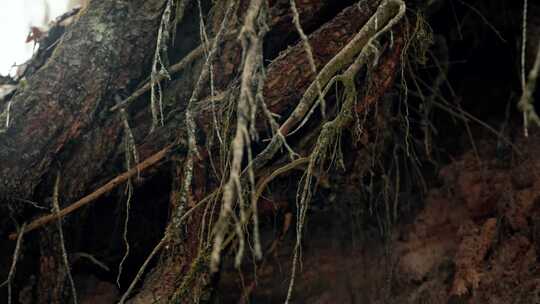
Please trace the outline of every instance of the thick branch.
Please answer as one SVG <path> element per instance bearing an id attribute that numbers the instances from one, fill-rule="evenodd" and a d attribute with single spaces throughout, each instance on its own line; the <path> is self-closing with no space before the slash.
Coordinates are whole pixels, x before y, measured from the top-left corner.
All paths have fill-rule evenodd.
<path id="1" fill-rule="evenodd" d="M 28 79 L 27 85 L 18 92 L 12 101 L 9 128 L 0 135 L 0 195 L 30 198 L 58 154 L 77 142 L 85 139 L 80 137 L 85 134 L 89 128 L 100 128 L 99 114 L 102 108 L 112 106 L 115 94 L 128 88 L 130 81 L 141 77 L 153 49 L 147 47 L 148 42 L 154 40 L 157 21 L 164 0 L 110 1 L 94 1 L 62 38 L 52 56 L 44 66 Z"/>

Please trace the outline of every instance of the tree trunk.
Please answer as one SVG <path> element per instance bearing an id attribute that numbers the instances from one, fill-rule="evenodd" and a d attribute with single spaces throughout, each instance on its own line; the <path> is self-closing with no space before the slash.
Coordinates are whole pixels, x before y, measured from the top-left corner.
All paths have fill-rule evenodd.
<path id="1" fill-rule="evenodd" d="M 14 210 L 13 216 L 26 222 L 29 215 L 41 215 L 23 202 L 31 201 L 48 209 L 52 206 L 55 179 L 59 177 L 60 206 L 65 207 L 95 190 L 127 168 L 120 165 L 132 151 L 125 144 L 132 134 L 138 158 L 141 162 L 166 147 L 164 157 L 157 160 L 157 164 L 140 173 L 143 181 L 134 185 L 141 187 L 160 172 L 169 172 L 172 166 L 172 191 L 162 195 L 169 196 L 170 215 L 161 249 L 161 262 L 146 276 L 142 289 L 135 294 L 131 303 L 147 303 L 152 300 L 196 303 L 210 299 L 213 276 L 210 271 L 211 238 L 202 237 L 200 231 L 212 236 L 210 224 L 217 220 L 221 199 L 215 199 L 212 213 L 205 208 L 195 209 L 209 194 L 219 190 L 227 177 L 229 157 L 227 146 L 234 128 L 220 130 L 221 134 L 215 134 L 216 114 L 219 122 L 230 124 L 236 120 L 227 117 L 236 110 L 237 77 L 242 74 L 244 48 L 237 38 L 250 2 L 241 0 L 222 41 L 218 45 L 218 56 L 212 60 L 212 90 L 205 82 L 193 108 L 198 156 L 191 155 L 185 118 L 189 99 L 195 89 L 209 50 L 197 51 L 200 43 L 198 9 L 196 4 L 189 4 L 183 19 L 177 26 L 176 39 L 168 48 L 169 60 L 192 59 L 162 86 L 164 120 L 150 132 L 155 123 L 148 105 L 149 93 L 142 93 L 125 105 L 121 102 L 144 86 L 153 63 L 160 24 L 168 0 L 120 1 L 92 1 L 78 14 L 59 39 L 41 50 L 36 57 L 46 58 L 42 66 L 35 66 L 18 85 L 16 93 L 9 101 L 0 104 L 0 117 L 8 121 L 0 130 L 0 196 L 3 207 Z M 266 78 L 262 90 L 265 103 L 269 110 L 281 117 L 277 122 L 282 124 L 315 79 L 305 47 L 293 25 L 289 0 L 268 1 L 270 30 L 265 37 L 264 60 L 271 61 L 266 67 Z M 378 0 L 371 0 L 358 4 L 347 1 L 336 3 L 329 1 L 297 1 L 302 28 L 308 35 L 316 70 L 320 71 L 348 45 L 380 7 Z M 40 282 L 37 287 L 38 303 L 62 303 L 71 298 L 57 230 L 51 226 L 40 232 Z M 357 103 L 355 110 L 363 113 L 390 88 L 401 58 L 405 37 L 404 24 L 392 33 L 394 46 L 387 42 L 380 47 L 383 53 L 372 81 L 376 90 L 364 96 L 365 104 Z M 225 13 L 225 2 L 202 1 L 209 36 L 215 37 Z M 194 159 L 193 182 L 185 188 L 182 183 L 190 172 L 183 171 L 188 159 Z M 314 138 L 322 125 L 322 121 L 310 122 L 310 131 L 303 130 L 302 138 Z M 313 149 L 314 142 L 294 139 L 295 150 L 307 152 Z M 332 116 L 340 111 L 333 96 L 326 105 Z M 268 135 L 267 124 L 258 122 L 255 126 L 261 137 Z M 194 210 L 180 227 L 175 220 L 187 210 Z M 254 151 L 260 151 L 267 143 L 259 139 L 252 144 Z M 351 65 L 359 50 L 342 65 L 344 70 Z M 1 228 L 6 231 L 8 218 L 3 216 Z M 220 163 L 214 164 L 212 155 L 220 155 Z M 72 223 L 63 229 L 68 230 L 80 223 Z M 270 162 L 265 166 L 266 170 L 274 168 Z M 254 173 L 258 177 L 264 175 L 262 170 Z M 265 117 L 261 109 L 256 117 Z M 372 43 L 368 36 L 363 43 Z M 389 7 L 387 15 L 395 13 Z M 118 104 L 122 110 L 114 110 Z"/>

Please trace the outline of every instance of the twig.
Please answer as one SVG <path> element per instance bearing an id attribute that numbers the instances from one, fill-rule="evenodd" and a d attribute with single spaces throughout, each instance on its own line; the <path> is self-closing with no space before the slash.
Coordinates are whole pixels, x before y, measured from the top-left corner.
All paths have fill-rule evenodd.
<path id="1" fill-rule="evenodd" d="M 179 72 L 186 68 L 188 65 L 203 55 L 204 48 L 202 44 L 192 51 L 180 61 L 172 66 L 168 69 L 168 73 L 171 74 Z M 138 89 L 130 96 L 108 110 L 112 112 L 125 107 L 138 98 L 150 90 L 152 82 L 148 80 L 143 86 Z M 163 74 L 159 74 L 154 81 L 157 82 L 161 81 L 167 78 L 167 75 Z"/>
<path id="2" fill-rule="evenodd" d="M 317 75 L 317 69 L 313 53 L 313 49 L 306 34 L 301 26 L 299 13 L 296 6 L 295 0 L 290 0 L 290 4 L 293 15 L 293 22 L 298 33 L 302 40 L 303 45 L 309 62 L 310 67 L 314 75 Z M 324 119 L 325 113 L 325 105 L 324 94 L 323 96 L 321 85 L 318 78 L 316 78 L 315 81 L 320 104 L 321 106 L 321 111 Z"/>
<path id="3" fill-rule="evenodd" d="M 322 87 L 326 87 L 333 77 L 341 70 L 352 64 L 356 57 L 364 48 L 371 38 L 388 29 L 383 21 L 392 18 L 393 8 L 389 5 L 396 4 L 385 1 L 379 5 L 377 10 L 369 20 L 343 49 L 336 54 L 321 70 L 314 80 L 306 90 L 294 110 L 283 124 L 282 124 L 277 133 L 284 137 L 288 135 L 295 126 L 299 124 L 308 113 L 319 95 L 317 88 L 318 84 Z M 262 152 L 257 155 L 250 165 L 255 170 L 264 166 L 280 149 L 283 141 L 276 135 Z"/>
<path id="4" fill-rule="evenodd" d="M 282 167 L 279 168 L 274 171 L 267 177 L 263 179 L 258 183 L 257 188 L 255 195 L 255 200 L 259 201 L 258 200 L 261 196 L 267 185 L 278 176 L 291 170 L 301 165 L 309 163 L 310 159 L 309 157 L 304 157 L 294 160 L 287 164 Z"/>
<path id="5" fill-rule="evenodd" d="M 17 240 L 14 252 L 11 266 L 8 275 L 7 279 L 1 285 L 0 283 L 0 287 L 2 287 L 7 284 L 8 288 L 8 303 L 11 303 L 11 292 L 12 294 L 11 286 L 11 282 L 15 274 L 17 262 L 19 257 L 20 257 L 20 251 L 21 249 L 24 232 L 26 225 L 26 223 L 24 223 L 21 228 Z"/>
<path id="6" fill-rule="evenodd" d="M 243 255 L 245 241 L 241 226 L 247 224 L 246 208 L 242 196 L 243 189 L 241 185 L 242 163 L 244 156 L 244 150 L 247 149 L 249 159 L 251 159 L 251 141 L 255 136 L 254 127 L 257 109 L 256 94 L 253 89 L 255 83 L 258 85 L 264 82 L 264 76 L 262 58 L 262 40 L 268 29 L 265 19 L 266 15 L 264 2 L 260 0 L 252 0 L 247 9 L 245 19 L 239 37 L 243 49 L 242 58 L 243 56 L 240 94 L 237 104 L 237 121 L 235 135 L 231 142 L 232 156 L 228 181 L 224 186 L 222 207 L 216 224 L 217 232 L 215 236 L 210 265 L 211 272 L 217 272 L 220 261 L 220 255 L 222 246 L 229 223 L 230 216 L 233 211 L 233 202 L 239 201 L 240 222 L 235 225 L 240 243 L 235 260 L 235 265 L 239 268 Z M 262 254 L 258 237 L 258 219 L 256 210 L 257 206 L 252 194 L 251 203 L 253 215 L 254 235 L 254 250 L 256 258 L 261 258 Z M 250 185 L 254 185 L 254 174 L 252 170 L 247 170 Z"/>
<path id="7" fill-rule="evenodd" d="M 31 222 L 25 229 L 18 233 L 13 233 L 9 235 L 9 239 L 14 240 L 17 238 L 20 233 L 26 233 L 32 231 L 53 221 L 63 217 L 88 204 L 94 201 L 126 181 L 130 178 L 142 171 L 156 164 L 167 156 L 172 147 L 171 144 L 145 160 L 144 161 L 128 171 L 116 177 L 90 194 L 56 213 L 43 216 Z"/>
<path id="8" fill-rule="evenodd" d="M 76 252 L 78 253 L 73 253 L 71 256 L 72 264 L 74 264 L 78 259 L 85 258 L 87 259 L 95 265 L 107 272 L 111 271 L 110 270 L 110 269 L 107 265 L 100 261 L 92 255 L 84 252 Z"/>
<path id="9" fill-rule="evenodd" d="M 132 291 L 136 284 L 140 279 L 145 271 L 149 263 L 153 258 L 163 247 L 167 242 L 169 240 L 170 234 L 166 233 L 165 234 L 145 260 L 144 264 L 140 267 L 136 276 L 122 297 L 119 303 L 123 303 Z M 266 187 L 267 184 L 278 176 L 299 166 L 308 162 L 309 158 L 305 157 L 293 161 L 275 170 L 267 177 L 257 184 L 256 198 L 259 198 Z M 217 189 L 200 201 L 194 206 L 183 214 L 178 223 L 183 223 L 194 211 L 208 202 L 220 195 L 222 191 Z M 224 242 L 227 244 L 230 242 Z"/>
<path id="10" fill-rule="evenodd" d="M 147 257 L 138 271 L 135 277 L 126 291 L 119 302 L 119 304 L 123 304 L 131 293 L 137 283 L 141 278 L 150 262 L 154 257 L 166 244 L 169 240 L 171 234 L 166 232 L 162 238 Z M 186 219 L 191 215 L 191 213 L 210 200 L 221 192 L 217 190 L 212 193 L 203 199 L 190 209 L 186 212 L 183 215 L 179 220 L 178 226 Z"/>
<path id="11" fill-rule="evenodd" d="M 159 82 L 165 80 L 170 75 L 175 74 L 183 70 L 196 60 L 201 57 L 204 53 L 205 45 L 203 44 L 197 47 L 175 64 L 169 67 L 167 71 L 169 75 L 162 74 L 157 75 L 154 81 Z M 108 110 L 112 112 L 116 111 L 121 108 L 125 108 L 127 106 L 132 102 L 150 90 L 152 82 L 148 80 L 138 89 L 130 96 Z M 237 31 L 231 31 L 223 35 L 226 38 L 230 38 L 237 34 Z M 213 44 L 215 37 L 208 40 L 207 44 Z"/>
<path id="12" fill-rule="evenodd" d="M 57 225 L 60 241 L 60 246 L 62 258 L 65 267 L 66 275 L 70 284 L 73 300 L 73 304 L 78 304 L 78 301 L 76 289 L 71 270 L 69 263 L 67 251 L 65 245 L 65 243 L 62 226 L 62 222 L 61 218 L 58 218 Z M 60 179 L 61 175 L 58 172 L 55 182 L 53 194 L 53 214 L 57 214 L 60 210 L 59 203 L 59 191 Z"/>
<path id="13" fill-rule="evenodd" d="M 166 243 L 168 241 L 169 235 L 165 234 L 158 244 L 156 245 L 152 251 L 148 256 L 141 267 L 140 268 L 127 290 L 122 296 L 119 302 L 117 303 L 122 304 L 124 304 L 127 299 L 127 298 L 131 293 L 136 284 L 140 279 L 144 273 L 148 265 L 152 259 L 162 248 Z"/>
<path id="14" fill-rule="evenodd" d="M 503 38 L 501 34 L 489 21 L 478 9 L 471 5 L 461 0 L 458 1 L 458 2 L 472 10 L 475 13 L 480 17 L 483 21 L 498 37 L 501 41 L 506 43 L 507 41 Z"/>
<path id="15" fill-rule="evenodd" d="M 322 165 L 325 160 L 324 155 L 331 153 L 335 154 L 335 148 L 339 143 L 340 132 L 354 119 L 352 113 L 357 96 L 357 91 L 354 79 L 362 67 L 367 65 L 371 61 L 376 61 L 379 55 L 379 50 L 375 45 L 376 39 L 396 25 L 405 14 L 406 8 L 405 2 L 401 0 L 383 0 L 375 13 L 352 40 L 331 62 L 341 55 L 345 59 L 351 58 L 353 62 L 346 62 L 350 65 L 343 74 L 336 76 L 346 89 L 343 103 L 340 113 L 331 121 L 325 123 L 311 155 L 308 167 L 302 179 L 303 187 L 298 189 L 297 198 L 296 243 L 294 249 L 290 279 L 285 304 L 291 303 L 298 265 L 301 255 L 302 235 L 307 213 L 312 196 L 312 186 L 313 172 L 317 165 Z M 327 86 L 337 72 L 336 67 L 327 65 L 316 78 L 327 75 L 323 84 Z M 301 114 L 303 117 L 306 112 L 297 108 L 289 118 L 282 126 L 286 130 L 288 121 L 295 124 L 299 121 L 295 114 Z M 307 90 L 299 105 L 306 101 L 308 106 L 314 102 L 314 95 L 306 99 L 308 92 Z M 337 61 L 334 65 L 340 65 Z M 330 152 L 333 146 L 334 152 Z"/>

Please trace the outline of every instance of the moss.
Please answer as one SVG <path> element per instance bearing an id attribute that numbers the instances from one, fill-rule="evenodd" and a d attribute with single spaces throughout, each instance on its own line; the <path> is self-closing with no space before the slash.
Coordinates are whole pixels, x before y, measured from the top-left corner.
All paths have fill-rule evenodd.
<path id="1" fill-rule="evenodd" d="M 196 303 L 206 303 L 210 301 L 212 289 L 209 284 L 210 280 L 209 276 L 210 270 L 208 266 L 210 261 L 210 253 L 208 249 L 203 249 L 196 258 L 192 262 L 189 270 L 184 277 L 180 285 L 172 297 L 170 302 L 180 304 L 189 303 L 188 297 L 194 299 Z"/>

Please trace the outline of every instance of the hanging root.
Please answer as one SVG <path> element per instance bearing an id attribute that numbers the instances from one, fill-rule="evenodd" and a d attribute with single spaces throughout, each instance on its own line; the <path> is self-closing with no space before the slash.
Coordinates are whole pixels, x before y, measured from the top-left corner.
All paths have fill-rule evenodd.
<path id="1" fill-rule="evenodd" d="M 208 81 L 210 74 L 210 66 L 216 55 L 219 48 L 219 46 L 231 19 L 231 15 L 237 4 L 235 0 L 229 0 L 226 12 L 220 26 L 212 45 L 209 51 L 194 89 L 188 103 L 185 116 L 185 120 L 188 140 L 188 153 L 186 157 L 186 163 L 184 167 L 184 182 L 182 188 L 181 202 L 185 203 L 190 189 L 193 173 L 194 157 L 198 157 L 198 154 L 195 128 L 196 130 L 196 124 L 193 115 L 193 107 L 199 98 L 203 88 L 203 84 Z M 181 217 L 181 212 L 177 214 Z"/>
<path id="2" fill-rule="evenodd" d="M 298 261 L 301 255 L 302 232 L 312 194 L 314 172 L 325 165 L 334 162 L 339 148 L 340 139 L 343 129 L 352 124 L 354 120 L 354 111 L 358 93 L 355 84 L 355 76 L 359 73 L 360 69 L 376 59 L 380 55 L 375 43 L 377 38 L 397 24 L 405 14 L 405 3 L 400 0 L 385 0 L 380 5 L 377 11 L 349 44 L 336 57 L 341 56 L 341 61 L 360 53 L 343 74 L 334 76 L 338 69 L 327 64 L 317 77 L 327 87 L 338 81 L 342 83 L 345 91 L 343 96 L 344 100 L 339 113 L 333 120 L 324 124 L 314 149 L 310 156 L 309 165 L 302 179 L 302 185 L 299 189 L 297 196 L 296 244 L 294 250 L 291 277 L 285 304 L 291 301 Z M 285 129 L 297 123 L 313 104 L 315 95 L 315 87 L 312 83 L 299 105 L 303 108 L 297 107 L 291 116 L 281 127 Z M 330 63 L 339 64 L 339 61 L 331 60 Z"/>
<path id="3" fill-rule="evenodd" d="M 128 118 L 125 110 L 121 108 L 120 112 L 121 116 L 124 126 L 124 144 L 125 154 L 126 170 L 130 170 L 133 162 L 136 166 L 139 162 L 138 153 L 136 149 L 134 137 L 131 129 L 129 125 Z M 123 265 L 129 255 L 130 251 L 130 247 L 127 235 L 128 233 L 129 213 L 130 215 L 131 204 L 133 193 L 133 184 L 131 178 L 129 178 L 126 184 L 126 191 L 127 195 L 126 204 L 126 215 L 124 223 L 123 238 L 126 249 L 125 254 L 124 254 L 118 267 L 118 274 L 116 279 L 116 283 L 119 288 L 120 286 L 120 280 L 122 273 L 123 269 Z M 137 172 L 138 178 L 141 172 Z"/>
<path id="4" fill-rule="evenodd" d="M 11 284 L 16 272 L 16 266 L 19 258 L 21 254 L 22 242 L 25 229 L 27 223 L 23 223 L 22 227 L 19 230 L 15 248 L 13 255 L 12 262 L 8 275 L 7 279 L 1 284 L 0 283 L 0 288 L 4 286 L 5 285 L 7 285 L 8 293 L 8 304 L 12 304 L 12 288 Z"/>
<path id="5" fill-rule="evenodd" d="M 535 123 L 538 126 L 540 126 L 540 118 L 536 112 L 534 108 L 534 104 L 533 95 L 536 89 L 537 80 L 540 72 L 540 42 L 537 51 L 537 55 L 533 66 L 528 75 L 527 82 L 523 89 L 523 93 L 518 105 L 520 109 L 524 114 L 524 131 L 526 138 L 528 135 L 528 124 L 531 122 Z"/>
<path id="6" fill-rule="evenodd" d="M 370 39 L 382 31 L 386 31 L 390 28 L 384 21 L 388 20 L 393 17 L 394 10 L 391 6 L 402 2 L 397 0 L 393 1 L 385 0 L 379 6 L 376 12 L 362 28 L 345 47 L 324 66 L 317 76 L 315 80 L 307 89 L 293 112 L 281 126 L 278 131 L 279 136 L 274 136 L 271 141 L 267 146 L 250 164 L 255 170 L 262 168 L 268 161 L 274 157 L 281 147 L 283 142 L 280 138 L 280 136 L 288 136 L 295 126 L 302 121 L 312 108 L 318 96 L 317 83 L 322 87 L 326 87 L 333 77 L 339 72 L 351 64 L 355 58 L 366 45 Z M 403 14 L 400 13 L 400 19 Z"/>
<path id="7" fill-rule="evenodd" d="M 68 256 L 66 248 L 65 243 L 62 226 L 62 219 L 58 218 L 57 224 L 57 228 L 59 233 L 60 243 L 59 245 L 61 249 L 62 259 L 64 263 L 66 273 L 70 286 L 74 304 L 78 304 L 77 294 L 75 284 L 71 272 L 71 268 L 69 264 Z M 60 173 L 58 173 L 55 182 L 53 193 L 53 213 L 58 214 L 60 210 L 59 205 L 59 191 L 60 177 Z"/>
<path id="8" fill-rule="evenodd" d="M 306 52 L 311 69 L 314 75 L 317 75 L 317 70 L 313 54 L 313 51 L 308 39 L 301 26 L 299 13 L 296 6 L 295 0 L 290 0 L 290 4 L 293 15 L 293 21 L 297 31 L 301 38 L 305 51 Z M 315 83 L 321 107 L 322 116 L 325 117 L 325 107 L 326 107 L 320 83 L 319 83 L 318 79 L 315 79 Z"/>
<path id="9" fill-rule="evenodd" d="M 264 35 L 267 31 L 266 18 L 267 9 L 265 0 L 252 0 L 246 14 L 245 20 L 239 36 L 243 50 L 243 56 L 240 94 L 237 106 L 237 119 L 236 132 L 232 142 L 232 160 L 228 180 L 224 187 L 222 207 L 216 226 L 214 241 L 210 264 L 212 272 L 217 272 L 220 262 L 220 254 L 230 220 L 235 218 L 233 211 L 233 202 L 239 200 L 240 218 L 235 224 L 235 230 L 239 239 L 239 246 L 234 264 L 239 268 L 243 255 L 245 241 L 242 226 L 247 224 L 248 218 L 246 210 L 247 206 L 244 202 L 241 178 L 242 168 L 242 161 L 244 157 L 244 150 L 248 150 L 248 158 L 251 159 L 251 139 L 257 136 L 255 132 L 255 116 L 257 112 L 257 98 L 261 98 L 263 94 L 258 94 L 257 90 L 264 81 L 264 76 L 262 57 L 262 43 Z M 254 249 L 255 257 L 260 259 L 262 255 L 260 242 L 258 236 L 258 228 L 257 205 L 254 188 L 255 182 L 254 170 L 249 169 L 248 174 L 249 184 L 252 191 L 250 197 L 255 239 Z"/>
<path id="10" fill-rule="evenodd" d="M 524 0 L 523 3 L 522 29 L 522 33 L 521 56 L 521 81 L 522 91 L 525 92 L 526 90 L 526 54 L 527 34 L 527 30 L 528 0 Z M 524 136 L 528 138 L 528 129 L 527 120 L 528 122 L 527 114 L 524 110 L 523 112 L 524 126 Z"/>
<path id="11" fill-rule="evenodd" d="M 26 233 L 41 227 L 53 221 L 61 218 L 69 214 L 86 205 L 96 201 L 97 199 L 106 194 L 118 186 L 121 185 L 139 172 L 143 171 L 157 164 L 165 159 L 169 154 L 173 146 L 167 146 L 143 161 L 134 168 L 117 176 L 93 192 L 61 210 L 57 213 L 45 215 L 36 219 L 27 225 L 24 230 L 21 230 L 16 233 L 12 233 L 7 237 L 11 240 L 16 240 L 21 233 Z"/>
<path id="12" fill-rule="evenodd" d="M 197 142 L 195 130 L 196 126 L 193 115 L 194 111 L 194 106 L 198 100 L 203 89 L 203 84 L 209 80 L 211 69 L 211 64 L 217 53 L 220 45 L 231 20 L 231 16 L 237 6 L 237 0 L 228 0 L 227 8 L 219 29 L 215 37 L 207 42 L 212 41 L 211 46 L 206 55 L 206 59 L 187 105 L 185 116 L 185 122 L 187 131 L 188 143 L 188 151 L 185 160 L 183 171 L 183 178 L 179 197 L 167 228 L 163 237 L 148 256 L 118 303 L 124 304 L 137 283 L 142 277 L 150 262 L 154 258 L 157 253 L 171 242 L 180 238 L 178 234 L 182 231 L 182 226 L 192 212 L 207 202 L 206 198 L 193 207 L 186 211 L 188 197 L 191 195 L 190 190 L 193 178 L 194 158 L 198 157 Z M 212 194 L 208 199 L 216 197 Z M 203 47 L 201 47 L 201 52 L 203 51 Z"/>
<path id="13" fill-rule="evenodd" d="M 158 33 L 155 52 L 152 66 L 151 77 L 151 95 L 152 131 L 160 124 L 164 124 L 163 116 L 162 95 L 161 84 L 158 78 L 163 77 L 170 78 L 167 70 L 166 65 L 163 61 L 163 57 L 166 57 L 167 44 L 169 43 L 169 40 L 171 28 L 171 14 L 174 1 L 172 0 L 168 0 L 166 4 L 159 28 Z"/>

